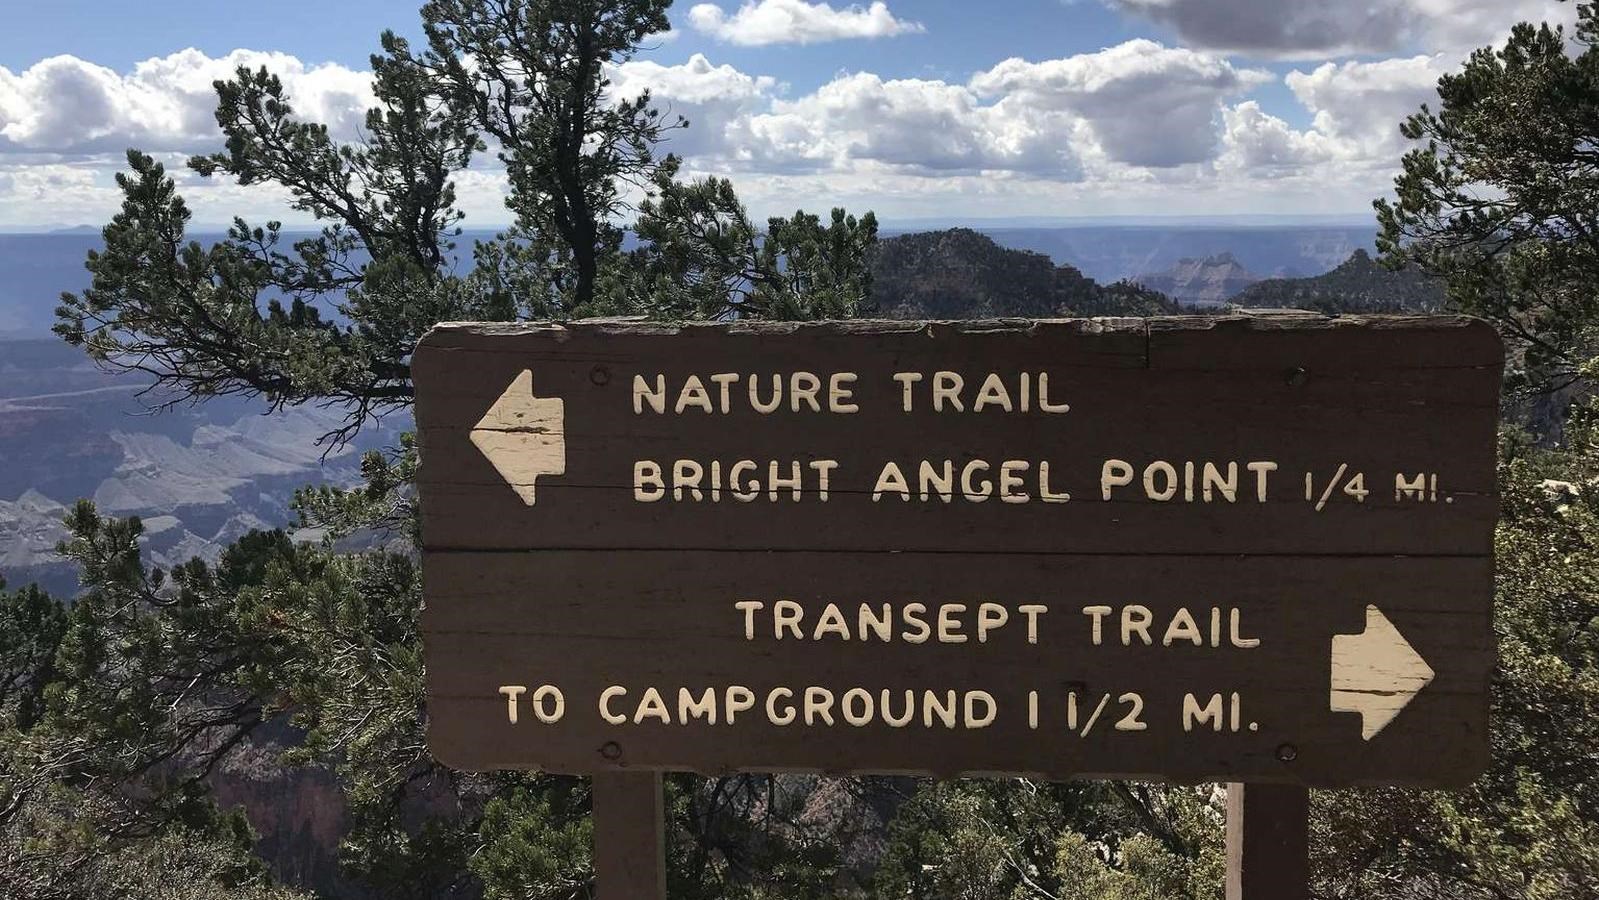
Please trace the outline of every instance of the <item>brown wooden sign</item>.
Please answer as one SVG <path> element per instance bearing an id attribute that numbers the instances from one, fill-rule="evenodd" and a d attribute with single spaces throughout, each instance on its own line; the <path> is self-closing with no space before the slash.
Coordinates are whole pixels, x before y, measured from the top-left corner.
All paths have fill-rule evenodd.
<path id="1" fill-rule="evenodd" d="M 1290 317 L 963 323 L 442 325 L 425 338 L 413 359 L 420 438 L 430 747 L 460 769 L 535 768 L 575 774 L 640 769 L 983 773 L 1347 784 L 1463 785 L 1486 766 L 1496 428 L 1503 348 L 1486 324 L 1459 318 L 1332 319 Z"/>

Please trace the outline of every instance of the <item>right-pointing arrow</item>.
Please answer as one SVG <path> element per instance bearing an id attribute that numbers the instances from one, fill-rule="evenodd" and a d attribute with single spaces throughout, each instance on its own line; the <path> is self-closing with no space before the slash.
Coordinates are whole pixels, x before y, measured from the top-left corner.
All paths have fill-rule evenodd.
<path id="1" fill-rule="evenodd" d="M 1337 712 L 1356 712 L 1362 715 L 1362 738 L 1368 742 L 1387 726 L 1435 676 L 1434 671 L 1375 605 L 1368 605 L 1365 632 L 1353 635 L 1335 635 L 1331 642 L 1331 710 Z"/>

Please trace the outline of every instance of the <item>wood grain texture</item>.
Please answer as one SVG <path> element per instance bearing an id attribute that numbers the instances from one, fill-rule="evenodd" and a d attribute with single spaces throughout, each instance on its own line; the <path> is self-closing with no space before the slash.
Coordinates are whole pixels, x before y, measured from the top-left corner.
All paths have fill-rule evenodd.
<path id="1" fill-rule="evenodd" d="M 646 769 L 987 773 L 1448 787 L 1468 783 L 1486 764 L 1496 427 L 1503 349 L 1487 325 L 1462 318 L 1251 318 L 955 323 L 445 325 L 428 335 L 414 358 L 420 440 L 430 744 L 441 760 L 464 769 L 535 768 L 577 773 Z M 604 721 L 597 700 L 606 687 L 627 687 L 626 706 L 653 685 L 675 710 L 678 689 L 737 685 L 763 697 L 774 690 L 987 692 L 1000 710 L 986 727 L 774 724 L 755 712 L 733 725 Z M 799 602 L 813 623 L 829 601 L 853 618 L 859 604 L 965 604 L 968 636 L 981 603 L 1005 605 L 1012 621 L 983 642 L 798 640 L 746 635 L 738 600 Z M 1379 734 L 1362 736 L 1362 715 L 1331 708 L 1332 639 L 1364 630 L 1374 604 L 1437 674 Z M 728 413 L 634 411 L 633 376 L 664 377 L 671 397 L 687 376 L 853 373 L 851 414 L 785 410 L 763 415 L 736 401 Z M 836 460 L 825 503 L 808 483 L 803 499 L 638 502 L 633 489 L 637 461 Z M 471 442 L 472 428 L 525 371 L 539 398 L 561 400 L 565 472 L 538 476 L 536 504 L 530 506 Z M 884 462 L 899 461 L 913 482 L 920 459 L 989 462 L 1050 462 L 1052 487 L 1071 501 L 1017 503 L 871 495 Z M 931 411 L 926 386 L 909 413 L 894 372 L 960 373 L 968 404 L 987 374 L 1048 373 L 1051 399 L 1071 405 L 1068 414 Z M 1243 472 L 1235 501 L 1150 500 L 1140 477 L 1103 500 L 1100 474 L 1112 458 L 1141 470 L 1152 462 L 1275 463 L 1264 503 Z M 1207 632 L 1210 609 L 1237 613 L 1259 647 L 1161 646 L 1162 629 L 1185 608 Z M 1142 607 L 1152 619 L 1156 646 L 1091 641 L 1084 607 Z M 558 685 L 566 704 L 560 722 L 508 721 L 503 686 Z M 1113 713 L 1129 693 L 1143 705 L 1143 731 L 1084 724 L 1102 696 Z M 1183 728 L 1187 697 L 1226 699 L 1226 728 Z M 1046 605 L 1035 644 L 1024 639 L 1018 607 Z M 1421 495 L 1395 496 L 1395 476 L 1429 478 Z M 1368 492 L 1362 503 L 1341 490 L 1358 471 Z M 1037 728 L 1028 722 L 1029 690 L 1045 709 Z M 1064 703 L 1073 692 L 1084 705 L 1068 729 Z"/>
<path id="2" fill-rule="evenodd" d="M 1178 557 L 1147 559 L 1050 555 L 555 551 L 532 554 L 434 553 L 426 559 L 425 647 L 429 662 L 430 743 L 440 760 L 475 771 L 526 766 L 565 773 L 636 767 L 725 772 L 743 768 L 956 775 L 1018 771 L 1053 778 L 1100 775 L 1201 780 L 1218 777 L 1325 785 L 1392 782 L 1436 786 L 1464 784 L 1486 763 L 1487 682 L 1494 660 L 1487 605 L 1461 609 L 1491 575 L 1488 560 L 1475 558 L 1321 560 L 1293 557 Z M 629 714 L 643 689 L 659 687 L 675 713 L 678 688 L 742 685 L 761 695 L 775 687 L 888 690 L 987 690 L 1001 707 L 995 723 L 979 730 L 916 727 L 770 725 L 755 712 L 733 724 L 605 723 L 596 700 L 612 684 L 630 688 L 613 708 Z M 1361 740 L 1361 716 L 1330 710 L 1331 636 L 1363 630 L 1367 598 L 1384 597 L 1386 613 L 1438 671 L 1436 679 L 1373 743 Z M 775 640 L 767 618 L 748 641 L 739 599 L 799 601 L 815 619 L 829 601 L 848 611 L 853 631 L 859 604 L 967 604 L 967 643 L 840 640 Z M 1212 605 L 1240 610 L 1244 634 L 1262 641 L 1253 649 L 1159 645 L 1168 620 L 1183 606 L 1203 621 Z M 499 685 L 559 685 L 569 706 L 560 724 L 508 723 Z M 1243 715 L 1260 730 L 1184 732 L 1183 696 L 1241 693 Z M 1118 628 L 1107 621 L 1097 646 L 1083 606 L 1141 604 L 1154 614 L 1153 646 L 1121 646 Z M 983 602 L 1047 605 L 1032 645 L 1019 615 L 979 644 L 970 615 Z M 1079 737 L 1094 701 L 1133 692 L 1143 699 L 1147 731 L 1119 732 L 1105 722 Z M 1041 728 L 1028 728 L 1027 693 L 1041 693 Z M 1076 730 L 1068 729 L 1064 704 L 1073 690 L 1082 704 Z M 1297 748 L 1292 763 L 1277 757 L 1284 744 Z"/>
<path id="3" fill-rule="evenodd" d="M 633 771 L 596 774 L 593 779 L 593 811 L 595 867 L 598 900 L 666 900 L 665 831 L 663 787 L 660 772 Z"/>
<path id="4" fill-rule="evenodd" d="M 741 327 L 592 326 L 496 328 L 440 327 L 423 342 L 414 362 L 422 445 L 423 537 L 429 549 L 639 548 L 1281 553 L 1488 553 L 1495 510 L 1493 456 L 1502 351 L 1489 328 L 1466 320 L 1402 320 L 1371 325 L 1315 318 L 1294 328 L 1248 319 L 1140 324 L 1044 323 L 1027 326 L 926 324 Z M 672 386 L 688 375 L 739 372 L 762 374 L 856 372 L 859 415 L 788 413 L 763 416 L 739 406 L 730 414 L 633 415 L 632 376 L 662 374 Z M 633 463 L 638 460 L 840 460 L 828 500 L 639 504 L 632 497 Z M 540 480 L 538 507 L 527 507 L 467 437 L 474 425 L 524 369 L 532 369 L 540 396 L 565 400 L 567 474 Z M 1050 461 L 1056 487 L 1072 494 L 1072 505 L 870 501 L 882 463 L 925 460 Z M 1100 465 L 1113 457 L 1142 467 L 1152 461 L 1277 461 L 1272 498 L 1258 508 L 1149 502 L 1126 492 L 1099 502 Z M 1072 411 L 1064 416 L 934 413 L 926 405 L 904 414 L 894 371 L 961 371 L 973 384 L 989 372 L 1048 372 Z M 1336 504 L 1310 517 L 1296 487 L 1308 471 L 1326 479 L 1345 463 L 1379 481 L 1365 505 Z M 1454 502 L 1446 508 L 1399 505 L 1391 497 L 1396 472 L 1435 471 Z"/>

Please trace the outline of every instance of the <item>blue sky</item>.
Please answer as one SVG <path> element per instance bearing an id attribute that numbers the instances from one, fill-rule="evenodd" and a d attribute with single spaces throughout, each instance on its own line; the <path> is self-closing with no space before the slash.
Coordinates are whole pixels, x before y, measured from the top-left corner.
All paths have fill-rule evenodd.
<path id="1" fill-rule="evenodd" d="M 612 75 L 620 92 L 646 88 L 694 120 L 692 131 L 675 142 L 692 172 L 731 175 L 757 215 L 804 205 L 873 207 L 888 219 L 1122 215 L 1340 214 L 1363 211 L 1388 184 L 1403 148 L 1396 126 L 1473 47 L 1499 40 L 1518 19 L 1569 18 L 1571 5 L 1544 0 L 1035 0 L 897 0 L 857 5 L 799 0 L 722 0 L 673 7 L 673 31 Z M 105 0 L 54 0 L 50 3 L 8 3 L 0 33 L 0 227 L 103 221 L 116 206 L 111 181 L 122 147 L 137 146 L 181 162 L 182 155 L 216 145 L 208 121 L 209 82 L 242 61 L 282 69 L 301 110 L 355 136 L 368 57 L 384 27 L 416 37 L 419 20 L 412 2 L 278 0 L 271 4 L 228 4 L 224 13 L 197 12 L 194 3 L 146 0 L 135 17 Z M 237 210 L 264 215 L 281 212 L 270 193 L 196 182 L 184 186 L 201 220 L 222 221 Z M 485 163 L 462 177 L 462 199 L 474 223 L 498 224 L 503 175 Z"/>
<path id="2" fill-rule="evenodd" d="M 141 60 L 193 46 L 215 57 L 240 47 L 283 50 L 309 61 L 332 61 L 353 67 L 364 66 L 379 33 L 386 28 L 416 40 L 421 36 L 415 6 L 405 0 L 342 0 L 338 4 L 311 0 L 280 0 L 267 4 L 229 3 L 225 14 L 196 13 L 194 3 L 145 0 L 137 16 L 118 15 L 115 29 L 104 27 L 113 5 L 102 0 L 53 0 L 49 3 L 19 4 L 5 13 L 6 28 L 0 31 L 0 63 L 16 72 L 50 55 L 69 54 L 123 71 Z M 818 86 L 838 69 L 869 69 L 897 77 L 963 75 L 1007 56 L 1045 58 L 1108 46 L 1151 32 L 1146 24 L 1093 2 L 1002 0 L 979 4 L 986 12 L 975 14 L 972 3 L 950 0 L 892 3 L 891 10 L 925 26 L 925 33 L 905 35 L 891 47 L 876 41 L 838 41 L 808 46 L 727 47 L 685 26 L 691 3 L 678 4 L 672 15 L 681 36 L 659 54 L 661 60 L 681 61 L 694 52 L 717 52 L 719 59 L 749 71 L 764 71 L 803 87 Z"/>

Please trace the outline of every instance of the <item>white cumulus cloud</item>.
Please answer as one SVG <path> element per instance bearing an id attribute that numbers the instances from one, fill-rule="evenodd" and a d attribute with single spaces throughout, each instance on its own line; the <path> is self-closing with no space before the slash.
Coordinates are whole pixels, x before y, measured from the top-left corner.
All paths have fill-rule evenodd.
<path id="1" fill-rule="evenodd" d="M 220 136 L 213 116 L 216 100 L 212 82 L 232 77 L 238 66 L 265 67 L 281 77 L 299 116 L 324 123 L 338 136 L 353 136 L 372 102 L 371 75 L 335 65 L 309 65 L 288 54 L 238 50 L 216 59 L 192 48 L 138 63 L 131 72 L 121 73 L 69 55 L 49 57 L 17 73 L 0 66 L 0 153 L 42 153 L 76 156 L 118 152 L 132 146 L 154 152 L 216 149 Z"/>
<path id="2" fill-rule="evenodd" d="M 636 61 L 619 66 L 612 78 L 619 97 L 648 88 L 659 104 L 689 116 L 692 128 L 672 137 L 672 150 L 747 173 L 860 172 L 864 167 L 921 177 L 984 173 L 1074 181 L 1084 178 L 1086 169 L 1170 168 L 1210 161 L 1221 151 L 1221 118 L 1227 102 L 1270 80 L 1270 74 L 1236 67 L 1219 57 L 1137 40 L 1098 52 L 1036 62 L 1012 58 L 963 82 L 934 79 L 887 79 L 869 71 L 842 74 L 808 94 L 788 98 L 771 79 L 753 77 L 698 55 L 679 67 Z"/>
<path id="3" fill-rule="evenodd" d="M 686 63 L 668 66 L 648 60 L 631 60 L 614 67 L 608 72 L 613 99 L 631 99 L 648 90 L 655 107 L 686 119 L 690 127 L 670 132 L 667 138 L 667 149 L 681 156 L 720 156 L 739 139 L 736 133 L 754 115 L 767 107 L 778 84 L 772 77 L 747 75 L 729 64 L 714 65 L 702 54 L 694 54 Z"/>
<path id="4" fill-rule="evenodd" d="M 1214 156 L 1217 144 L 1216 121 L 1225 99 L 1244 94 L 1273 79 L 1268 72 L 1238 68 L 1220 57 L 1143 40 L 1135 40 L 1098 52 L 1036 63 L 1010 58 L 971 80 L 978 95 L 997 99 L 1000 106 L 1020 112 L 1056 111 L 1078 116 L 1090 126 L 1106 156 L 1119 163 L 1160 168 L 1205 161 Z"/>
<path id="5" fill-rule="evenodd" d="M 1336 152 L 1325 136 L 1317 132 L 1296 130 L 1284 120 L 1265 112 L 1257 101 L 1246 101 L 1223 111 L 1223 152 L 1219 160 L 1220 168 L 1256 176 L 1273 177 L 1300 174 L 1306 167 L 1330 161 Z"/>
<path id="6" fill-rule="evenodd" d="M 1302 105 L 1313 114 L 1313 129 L 1343 146 L 1343 156 L 1355 158 L 1366 157 L 1384 158 L 1396 162 L 1407 145 L 1399 131 L 1400 123 L 1430 100 L 1436 105 L 1436 84 L 1441 76 L 1457 68 L 1436 55 L 1368 62 L 1326 63 L 1309 72 L 1293 71 L 1286 76 L 1286 83 Z"/>
<path id="7" fill-rule="evenodd" d="M 811 3 L 804 0 L 750 0 L 730 15 L 714 2 L 697 4 L 689 10 L 689 23 L 697 30 L 724 42 L 748 46 L 780 44 L 807 44 L 846 39 L 875 38 L 922 32 L 923 25 L 897 18 L 881 0 L 864 7 L 856 5 L 836 8 L 826 2 Z"/>
<path id="8" fill-rule="evenodd" d="M 803 168 L 847 170 L 855 162 L 869 162 L 923 175 L 942 175 L 962 171 L 1024 171 L 1072 180 L 1080 176 L 1074 120 L 1044 111 L 1028 115 L 986 104 L 967 86 L 935 80 L 908 79 L 886 80 L 869 72 L 838 77 L 812 94 L 793 100 L 775 102 L 771 112 L 751 118 L 741 156 L 757 164 L 783 169 Z"/>
<path id="9" fill-rule="evenodd" d="M 1309 71 L 1290 71 L 1284 81 L 1310 119 L 1309 127 L 1297 128 L 1250 100 L 1237 104 L 1223 113 L 1223 151 L 1215 164 L 1220 174 L 1247 178 L 1298 179 L 1373 197 L 1388 191 L 1401 158 L 1410 145 L 1398 130 L 1401 122 L 1427 102 L 1435 100 L 1437 78 L 1456 67 L 1441 56 L 1420 56 L 1365 62 L 1326 63 Z"/>
<path id="10" fill-rule="evenodd" d="M 1008 59 L 963 78 L 891 78 L 869 71 L 842 72 L 813 90 L 795 92 L 775 79 L 696 54 L 676 65 L 636 58 L 606 69 L 615 99 L 650 91 L 655 107 L 687 117 L 691 127 L 669 133 L 665 148 L 686 158 L 686 173 L 732 175 L 756 212 L 838 203 L 935 216 L 943 207 L 974 215 L 1051 213 L 1088 204 L 1097 211 L 1178 211 L 1177 203 L 1211 209 L 1220 203 L 1288 204 L 1291 200 L 1345 206 L 1384 191 L 1405 147 L 1397 123 L 1434 96 L 1437 77 L 1458 68 L 1458 56 L 1444 54 L 1304 65 L 1281 80 L 1303 111 L 1298 115 L 1250 98 L 1253 91 L 1276 77 L 1213 53 L 1140 39 L 1094 52 L 1040 60 Z M 370 73 L 304 62 L 288 54 L 241 50 L 216 58 L 187 49 L 117 71 L 69 56 L 52 57 L 18 72 L 0 68 L 0 223 L 105 221 L 118 199 L 111 177 L 126 146 L 143 147 L 166 160 L 201 221 L 284 214 L 282 192 L 242 189 L 226 180 L 199 180 L 183 170 L 183 155 L 220 148 L 212 81 L 230 77 L 237 66 L 265 66 L 282 77 L 300 115 L 329 124 L 337 138 L 357 140 L 363 112 L 373 103 Z M 457 179 L 459 196 L 474 225 L 504 221 L 505 174 L 489 154 Z"/>

